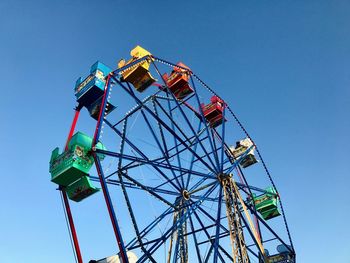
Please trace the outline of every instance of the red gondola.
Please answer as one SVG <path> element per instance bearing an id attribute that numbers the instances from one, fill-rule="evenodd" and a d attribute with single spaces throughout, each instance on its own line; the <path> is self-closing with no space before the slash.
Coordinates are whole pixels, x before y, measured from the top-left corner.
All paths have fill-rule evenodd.
<path id="1" fill-rule="evenodd" d="M 183 99 L 187 96 L 194 92 L 192 88 L 189 84 L 189 75 L 190 70 L 186 65 L 181 62 L 180 62 L 176 64 L 181 67 L 183 68 L 181 68 L 174 66 L 170 76 L 167 73 L 163 74 L 163 78 L 170 90 L 174 95 L 177 99 Z"/>
<path id="2" fill-rule="evenodd" d="M 223 116 L 223 110 L 225 106 L 225 104 L 223 100 L 216 96 L 212 96 L 210 101 L 212 101 L 207 105 L 201 104 L 204 116 L 208 122 L 209 122 L 211 127 L 214 128 L 222 124 L 223 121 L 226 121 Z"/>

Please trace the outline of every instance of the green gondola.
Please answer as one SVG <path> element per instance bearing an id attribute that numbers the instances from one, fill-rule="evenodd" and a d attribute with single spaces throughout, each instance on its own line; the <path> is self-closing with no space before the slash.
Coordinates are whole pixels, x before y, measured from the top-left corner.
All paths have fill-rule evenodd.
<path id="1" fill-rule="evenodd" d="M 256 210 L 258 211 L 265 220 L 267 220 L 271 219 L 280 215 L 280 213 L 278 209 L 278 198 L 276 190 L 272 187 L 270 187 L 266 189 L 266 193 L 257 197 L 255 196 L 257 195 L 253 194 L 253 199 Z"/>
<path id="2" fill-rule="evenodd" d="M 99 190 L 93 186 L 87 176 L 93 164 L 93 158 L 91 154 L 92 138 L 80 132 L 73 135 L 68 144 L 67 150 L 60 155 L 58 147 L 54 149 L 51 156 L 50 165 L 51 181 L 65 188 L 70 199 L 74 201 L 79 201 L 91 195 Z M 99 149 L 106 149 L 100 142 L 95 147 Z M 105 156 L 102 154 L 97 154 L 101 161 Z"/>
<path id="3" fill-rule="evenodd" d="M 87 149 L 80 145 L 75 145 L 75 147 L 72 147 L 66 151 L 59 155 L 59 149 L 58 147 L 53 150 L 51 157 L 50 165 L 51 181 L 61 186 L 65 187 L 69 185 L 83 176 L 88 174 L 90 169 L 93 164 L 93 158 L 87 154 Z"/>
<path id="4" fill-rule="evenodd" d="M 269 256 L 267 257 L 268 263 L 285 263 L 283 262 L 294 263 L 295 261 L 295 256 L 293 254 L 287 253 L 280 253 L 275 255 Z"/>

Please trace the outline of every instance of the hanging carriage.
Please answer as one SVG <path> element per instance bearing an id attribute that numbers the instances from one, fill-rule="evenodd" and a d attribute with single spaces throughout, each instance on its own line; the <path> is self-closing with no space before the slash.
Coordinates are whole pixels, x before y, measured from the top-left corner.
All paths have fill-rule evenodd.
<path id="1" fill-rule="evenodd" d="M 68 195 L 71 200 L 78 202 L 99 191 L 99 189 L 93 186 L 89 178 L 89 172 L 93 164 L 93 156 L 90 154 L 92 142 L 92 138 L 80 132 L 78 132 L 73 135 L 68 144 L 67 150 L 60 154 L 59 153 L 59 147 L 55 148 L 52 153 L 50 163 L 50 172 L 52 176 L 51 181 L 66 189 Z M 106 149 L 100 142 L 95 146 L 100 149 Z M 104 159 L 104 155 L 100 155 L 100 159 Z"/>
<path id="2" fill-rule="evenodd" d="M 193 89 L 192 88 L 189 84 L 189 80 L 190 70 L 186 65 L 181 62 L 180 62 L 175 65 L 170 75 L 166 73 L 163 74 L 163 78 L 170 91 L 172 92 L 177 99 L 181 99 L 181 100 L 193 93 Z"/>
<path id="3" fill-rule="evenodd" d="M 111 71 L 111 69 L 102 63 L 98 61 L 92 65 L 90 69 L 90 73 L 84 80 L 80 77 L 77 79 L 75 87 L 75 94 L 77 101 L 81 107 L 85 107 L 88 109 L 90 116 L 96 120 L 98 119 L 98 115 L 100 111 L 102 100 L 103 95 L 106 82 L 106 78 Z M 106 115 L 115 109 L 115 106 L 112 104 L 108 104 L 106 108 L 105 113 Z"/>
<path id="4" fill-rule="evenodd" d="M 246 168 L 258 162 L 255 156 L 254 151 L 255 146 L 254 146 L 252 142 L 248 137 L 244 139 L 236 142 L 236 146 L 234 147 L 230 147 L 230 149 L 234 158 L 237 159 L 241 157 L 240 164 L 243 168 Z"/>
<path id="5" fill-rule="evenodd" d="M 212 96 L 210 100 L 210 103 L 206 105 L 205 104 L 201 104 L 201 106 L 205 119 L 209 122 L 210 126 L 210 127 L 214 128 L 220 125 L 225 121 L 226 121 L 223 115 L 223 111 L 225 106 L 225 104 L 223 100 L 216 96 Z"/>
<path id="6" fill-rule="evenodd" d="M 154 79 L 149 71 L 150 64 L 152 59 L 151 57 L 151 53 L 139 46 L 136 46 L 130 53 L 132 58 L 127 62 L 123 59 L 119 61 L 118 66 L 120 68 L 126 67 L 136 61 L 140 59 L 145 58 L 145 59 L 123 70 L 122 75 L 123 81 L 129 82 L 134 86 L 137 91 L 142 92 L 152 85 L 157 79 Z"/>
<path id="7" fill-rule="evenodd" d="M 265 190 L 267 192 L 266 193 L 259 196 L 257 196 L 253 194 L 253 201 L 256 209 L 261 215 L 265 220 L 267 220 L 271 219 L 280 215 L 280 213 L 278 209 L 278 196 L 275 189 L 272 187 L 270 187 Z"/>

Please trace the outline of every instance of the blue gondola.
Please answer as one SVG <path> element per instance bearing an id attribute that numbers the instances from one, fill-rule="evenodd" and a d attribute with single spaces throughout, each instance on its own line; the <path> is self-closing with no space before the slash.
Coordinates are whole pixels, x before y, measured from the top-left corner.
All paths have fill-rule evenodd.
<path id="1" fill-rule="evenodd" d="M 97 61 L 96 63 L 91 66 L 90 73 L 84 80 L 80 77 L 77 79 L 75 87 L 75 94 L 77 101 L 82 107 L 86 107 L 89 112 L 91 117 L 97 120 L 101 105 L 105 86 L 106 82 L 106 78 L 112 70 L 101 62 Z M 106 110 L 107 114 L 114 110 L 115 106 L 110 103 L 108 103 Z"/>

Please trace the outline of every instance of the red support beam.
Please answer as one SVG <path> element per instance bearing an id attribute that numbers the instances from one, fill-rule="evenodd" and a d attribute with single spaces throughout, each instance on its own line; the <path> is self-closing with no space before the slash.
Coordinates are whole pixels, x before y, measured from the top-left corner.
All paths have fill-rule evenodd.
<path id="1" fill-rule="evenodd" d="M 78 263 L 83 263 L 82 257 L 79 244 L 75 227 L 68 199 L 65 190 L 60 188 L 64 201 L 64 204 L 68 220 L 72 238 L 73 240 L 75 253 L 78 261 Z M 68 148 L 68 144 L 70 140 L 74 133 L 81 107 L 79 106 L 75 109 L 75 113 L 74 117 L 67 139 L 65 147 L 65 150 L 69 149 Z"/>
<path id="2" fill-rule="evenodd" d="M 75 252 L 77 257 L 78 263 L 83 263 L 82 257 L 78 240 L 77 236 L 73 219 L 69 203 L 66 192 L 63 190 L 61 190 L 62 195 L 64 200 L 64 204 L 68 220 L 72 237 L 74 245 Z"/>
<path id="3" fill-rule="evenodd" d="M 74 133 L 78 118 L 79 118 L 80 108 L 81 107 L 77 107 L 75 110 L 75 114 L 73 120 L 66 142 L 65 147 L 65 152 L 68 148 L 68 144 L 70 140 Z"/>

